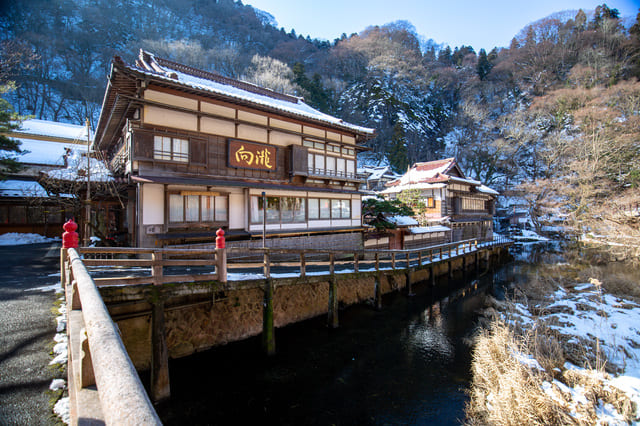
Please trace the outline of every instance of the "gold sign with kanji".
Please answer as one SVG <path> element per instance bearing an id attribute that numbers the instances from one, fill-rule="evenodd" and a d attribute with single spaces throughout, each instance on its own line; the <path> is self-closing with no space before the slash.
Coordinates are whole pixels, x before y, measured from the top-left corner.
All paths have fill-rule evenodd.
<path id="1" fill-rule="evenodd" d="M 260 170 L 271 171 L 276 171 L 276 156 L 277 150 L 275 146 L 249 142 L 246 141 L 229 139 L 228 161 L 230 166 L 240 168 Z"/>

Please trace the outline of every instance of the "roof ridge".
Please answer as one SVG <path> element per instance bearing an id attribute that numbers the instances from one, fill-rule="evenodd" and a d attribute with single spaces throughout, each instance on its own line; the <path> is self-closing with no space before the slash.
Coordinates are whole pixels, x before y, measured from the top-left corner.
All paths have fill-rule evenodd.
<path id="1" fill-rule="evenodd" d="M 141 49 L 139 58 L 140 62 L 145 64 L 149 60 L 155 61 L 158 66 L 165 67 L 197 77 L 202 78 L 222 84 L 227 85 L 256 94 L 266 96 L 280 100 L 298 104 L 302 98 L 291 95 L 280 93 L 273 90 L 258 86 L 254 84 L 230 78 L 217 73 L 203 70 L 167 59 L 158 57 L 151 53 Z M 149 71 L 163 73 L 159 70 L 155 69 L 154 64 L 149 62 L 150 67 Z M 173 76 L 165 72 L 166 75 L 177 80 L 177 75 Z"/>

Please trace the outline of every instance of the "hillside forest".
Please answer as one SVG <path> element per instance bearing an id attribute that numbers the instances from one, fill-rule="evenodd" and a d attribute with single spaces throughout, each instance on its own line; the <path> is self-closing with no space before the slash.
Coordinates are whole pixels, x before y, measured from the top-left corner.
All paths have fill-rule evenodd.
<path id="1" fill-rule="evenodd" d="M 367 28 L 331 41 L 319 40 L 278 29 L 272 15 L 233 0 L 26 0 L 0 5 L 0 82 L 3 97 L 19 115 L 83 125 L 86 116 L 96 125 L 111 61 L 116 54 L 131 64 L 141 47 L 159 56 L 305 98 L 309 105 L 353 123 L 376 129 L 376 137 L 368 142 L 369 151 L 359 157 L 360 164 L 388 164 L 399 173 L 415 162 L 455 157 L 468 177 L 480 180 L 503 193 L 502 205 L 512 202 L 526 204 L 536 224 L 551 214 L 589 231 L 639 237 L 637 220 L 624 214 L 629 205 L 640 202 L 640 16 L 623 18 L 605 3 L 592 11 L 584 10 L 559 12 L 529 24 L 514 36 L 509 47 L 474 51 L 473 47 L 440 45 L 421 36 L 409 22 L 401 21 Z"/>

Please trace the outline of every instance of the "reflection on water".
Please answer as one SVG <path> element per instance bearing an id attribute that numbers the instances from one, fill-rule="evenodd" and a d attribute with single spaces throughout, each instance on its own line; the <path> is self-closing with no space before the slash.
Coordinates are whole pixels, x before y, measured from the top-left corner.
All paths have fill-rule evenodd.
<path id="1" fill-rule="evenodd" d="M 469 285 L 469 281 L 453 281 L 446 292 L 437 293 L 426 285 L 415 285 L 413 298 L 397 292 L 384 298 L 383 310 L 378 312 L 368 306 L 355 306 L 340 312 L 340 328 L 332 331 L 325 326 L 326 318 L 322 317 L 276 330 L 277 355 L 268 359 L 261 354 L 259 337 L 170 362 L 172 400 L 157 408 L 164 424 L 237 424 L 256 421 L 282 425 L 459 424 L 464 415 L 470 363 L 469 347 L 464 343 L 472 332 L 477 313 L 492 288 L 493 275 L 489 274 L 473 284 L 477 290 L 455 291 Z"/>

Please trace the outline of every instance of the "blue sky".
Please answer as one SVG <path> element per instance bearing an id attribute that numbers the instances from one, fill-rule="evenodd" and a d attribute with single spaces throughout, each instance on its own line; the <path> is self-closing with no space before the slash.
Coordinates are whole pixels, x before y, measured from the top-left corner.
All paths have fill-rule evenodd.
<path id="1" fill-rule="evenodd" d="M 297 34 L 332 41 L 343 33 L 357 33 L 372 25 L 380 25 L 399 20 L 406 20 L 412 23 L 419 34 L 438 43 L 448 43 L 451 47 L 471 44 L 477 52 L 480 48 L 507 47 L 514 36 L 526 25 L 553 13 L 565 10 L 592 10 L 600 4 L 605 3 L 611 8 L 617 8 L 623 16 L 637 16 L 640 0 L 484 0 L 277 0 L 244 0 L 243 4 L 249 4 L 273 15 L 279 27 L 284 27 L 289 32 L 293 27 Z"/>

